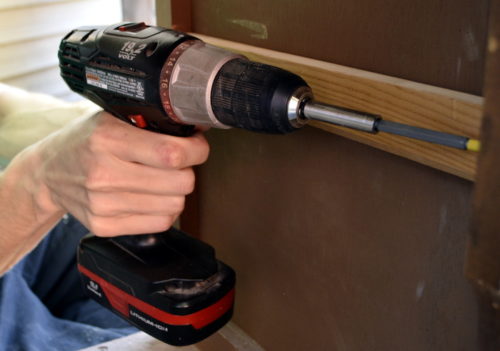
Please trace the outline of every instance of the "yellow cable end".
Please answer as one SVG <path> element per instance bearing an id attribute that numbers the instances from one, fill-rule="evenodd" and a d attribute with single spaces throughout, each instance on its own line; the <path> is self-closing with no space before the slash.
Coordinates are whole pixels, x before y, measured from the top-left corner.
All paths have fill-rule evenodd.
<path id="1" fill-rule="evenodd" d="M 479 140 L 475 139 L 469 139 L 466 144 L 466 149 L 470 151 L 472 151 L 479 152 L 481 147 L 481 143 Z"/>

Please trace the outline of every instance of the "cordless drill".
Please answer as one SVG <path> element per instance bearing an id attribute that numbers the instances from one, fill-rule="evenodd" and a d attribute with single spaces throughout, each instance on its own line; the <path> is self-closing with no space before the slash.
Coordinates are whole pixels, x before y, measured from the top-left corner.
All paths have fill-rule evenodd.
<path id="1" fill-rule="evenodd" d="M 239 128 L 266 133 L 288 133 L 300 127 L 306 122 L 300 111 L 304 103 L 312 97 L 311 91 L 303 79 L 282 69 L 250 61 L 242 56 L 207 44 L 188 34 L 140 23 L 122 23 L 106 27 L 84 27 L 73 30 L 62 39 L 58 53 L 61 75 L 71 89 L 89 99 L 117 117 L 140 128 L 177 136 L 188 136 L 194 133 L 196 127 Z M 141 235 L 125 235 L 110 239 L 89 235 L 82 240 L 78 249 L 78 266 L 85 289 L 91 297 L 152 336 L 172 345 L 187 345 L 199 341 L 215 332 L 231 318 L 234 300 L 235 272 L 216 258 L 212 247 L 174 228 L 165 232 Z"/>

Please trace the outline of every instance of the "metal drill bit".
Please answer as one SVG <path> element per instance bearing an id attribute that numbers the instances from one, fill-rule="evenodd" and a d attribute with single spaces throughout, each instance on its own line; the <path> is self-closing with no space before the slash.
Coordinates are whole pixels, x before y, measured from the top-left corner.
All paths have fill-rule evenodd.
<path id="1" fill-rule="evenodd" d="M 467 150 L 467 143 L 469 138 L 462 136 L 426 129 L 407 125 L 395 122 L 380 120 L 376 125 L 376 129 L 379 131 L 398 135 L 411 138 L 455 148 Z"/>
<path id="2" fill-rule="evenodd" d="M 375 123 L 380 117 L 376 115 L 343 108 L 335 106 L 310 101 L 305 104 L 303 108 L 303 113 L 306 118 L 325 122 L 367 132 L 375 132 Z"/>
<path id="3" fill-rule="evenodd" d="M 475 139 L 471 139 L 467 137 L 408 125 L 400 123 L 382 120 L 380 116 L 368 113 L 315 102 L 309 101 L 305 103 L 302 111 L 304 116 L 308 119 L 317 120 L 362 131 L 373 133 L 384 132 L 433 143 L 464 150 L 479 151 L 480 147 L 480 142 Z"/>

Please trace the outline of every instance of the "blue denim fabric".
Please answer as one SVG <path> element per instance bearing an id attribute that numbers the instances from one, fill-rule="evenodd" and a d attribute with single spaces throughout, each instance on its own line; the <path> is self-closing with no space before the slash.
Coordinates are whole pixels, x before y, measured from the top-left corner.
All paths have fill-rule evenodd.
<path id="1" fill-rule="evenodd" d="M 130 334 L 138 331 L 108 310 L 103 308 L 85 295 L 76 268 L 76 248 L 81 237 L 89 231 L 70 215 L 63 219 L 35 249 L 0 279 L 0 350 L 17 351 L 76 350 Z"/>

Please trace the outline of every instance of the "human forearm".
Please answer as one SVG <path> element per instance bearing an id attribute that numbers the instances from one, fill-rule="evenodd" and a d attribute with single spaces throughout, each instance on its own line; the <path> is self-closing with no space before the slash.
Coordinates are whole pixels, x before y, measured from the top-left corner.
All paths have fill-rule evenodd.
<path id="1" fill-rule="evenodd" d="M 169 228 L 183 209 L 185 196 L 191 192 L 194 186 L 194 173 L 191 167 L 204 162 L 208 156 L 209 148 L 203 136 L 199 133 L 191 137 L 182 138 L 150 132 L 132 126 L 106 113 L 101 113 L 90 118 L 78 119 L 25 150 L 16 156 L 0 179 L 0 273 L 4 272 L 26 254 L 61 217 L 65 212 L 69 212 L 96 235 L 109 236 L 160 232 Z"/>
<path id="2" fill-rule="evenodd" d="M 0 274 L 4 273 L 25 255 L 32 250 L 50 228 L 55 225 L 65 212 L 51 203 L 48 191 L 42 184 L 38 184 L 33 176 L 36 161 L 30 152 L 24 152 L 17 156 L 7 169 L 0 174 Z"/>

